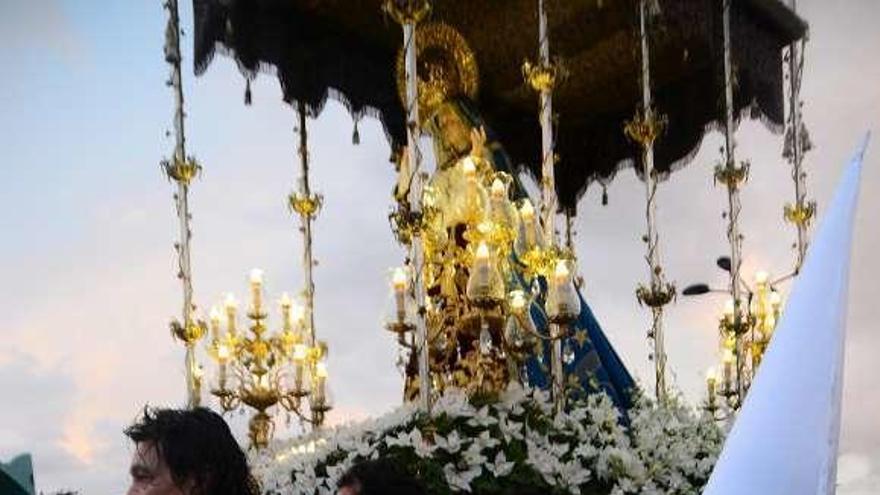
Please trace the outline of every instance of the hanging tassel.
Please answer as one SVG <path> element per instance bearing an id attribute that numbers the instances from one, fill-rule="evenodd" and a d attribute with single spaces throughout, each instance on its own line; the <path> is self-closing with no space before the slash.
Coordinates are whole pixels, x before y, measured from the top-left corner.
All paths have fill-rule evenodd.
<path id="1" fill-rule="evenodd" d="M 354 129 L 352 137 L 352 144 L 355 145 L 359 145 L 360 143 L 360 137 L 358 127 L 358 120 L 355 120 L 354 127 Z"/>
<path id="2" fill-rule="evenodd" d="M 602 206 L 607 206 L 608 204 L 608 197 L 607 188 L 603 183 L 602 188 L 602 195 L 601 202 Z"/>
<path id="3" fill-rule="evenodd" d="M 250 106 L 252 102 L 252 95 L 251 90 L 250 83 L 249 79 L 246 79 L 246 86 L 244 96 L 244 104 L 248 106 Z"/>

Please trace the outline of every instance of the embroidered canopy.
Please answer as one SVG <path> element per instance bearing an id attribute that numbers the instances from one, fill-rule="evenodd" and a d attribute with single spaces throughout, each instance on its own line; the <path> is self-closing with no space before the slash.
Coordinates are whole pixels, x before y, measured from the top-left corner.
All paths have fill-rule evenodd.
<path id="1" fill-rule="evenodd" d="M 382 12 L 382 0 L 193 0 L 195 19 L 195 73 L 203 74 L 217 51 L 233 56 L 248 79 L 263 69 L 278 75 L 286 102 L 303 101 L 314 116 L 320 112 L 328 97 L 342 102 L 356 120 L 366 115 L 378 117 L 393 148 L 405 143 L 404 111 L 397 91 L 395 64 L 402 42 L 401 27 Z M 557 187 L 562 208 L 572 209 L 591 182 L 611 180 L 617 171 L 633 164 L 639 150 L 623 135 L 623 122 L 632 117 L 640 100 L 637 0 L 547 0 L 551 54 L 562 60 L 570 75 L 554 92 L 556 119 Z M 668 118 L 667 130 L 656 143 L 655 167 L 662 178 L 685 164 L 698 147 L 706 130 L 720 123 L 723 102 L 721 0 L 661 0 L 650 30 L 652 82 L 656 109 Z M 434 0 L 431 20 L 446 22 L 462 34 L 475 52 L 481 81 L 476 104 L 516 165 L 527 168 L 539 176 L 541 149 L 537 96 L 523 81 L 522 62 L 537 59 L 537 0 Z M 731 37 L 735 76 L 735 114 L 760 118 L 773 129 L 781 129 L 784 120 L 783 47 L 805 36 L 807 25 L 778 0 L 732 0 Z"/>

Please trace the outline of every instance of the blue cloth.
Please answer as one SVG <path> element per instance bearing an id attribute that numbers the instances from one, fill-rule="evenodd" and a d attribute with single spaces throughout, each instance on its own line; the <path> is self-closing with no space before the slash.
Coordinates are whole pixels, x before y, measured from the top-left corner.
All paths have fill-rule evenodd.
<path id="1" fill-rule="evenodd" d="M 623 413 L 632 406 L 632 394 L 636 385 L 630 374 L 604 333 L 590 308 L 579 291 L 582 311 L 574 323 L 569 337 L 563 340 L 563 355 L 574 353 L 572 358 L 568 364 L 563 359 L 563 368 L 565 383 L 570 383 L 573 377 L 580 384 L 579 388 L 569 392 L 572 398 L 582 397 L 601 390 L 607 393 Z M 551 344 L 545 341 L 541 344 L 540 355 L 534 355 L 526 360 L 526 372 L 529 385 L 547 390 L 551 384 Z M 533 306 L 532 315 L 538 329 L 545 334 L 549 333 L 544 313 L 537 306 Z"/>

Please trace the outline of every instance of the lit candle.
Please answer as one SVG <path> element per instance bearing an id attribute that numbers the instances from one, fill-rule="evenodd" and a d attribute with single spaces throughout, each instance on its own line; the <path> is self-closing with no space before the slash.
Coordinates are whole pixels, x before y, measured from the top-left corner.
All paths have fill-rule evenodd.
<path id="1" fill-rule="evenodd" d="M 733 389 L 733 382 L 734 376 L 733 370 L 734 356 L 732 350 L 724 348 L 722 361 L 723 363 L 723 374 L 724 388 L 728 391 Z"/>
<path id="2" fill-rule="evenodd" d="M 724 319 L 727 323 L 732 323 L 734 317 L 735 307 L 733 299 L 728 299 L 725 303 L 723 311 L 723 315 Z"/>
<path id="3" fill-rule="evenodd" d="M 285 291 L 282 295 L 279 302 L 281 310 L 282 315 L 283 329 L 287 331 L 291 330 L 291 309 L 292 303 L 289 296 Z"/>
<path id="4" fill-rule="evenodd" d="M 471 156 L 468 156 L 463 159 L 462 164 L 462 171 L 467 179 L 471 178 L 475 178 L 476 172 L 476 164 Z"/>
<path id="5" fill-rule="evenodd" d="M 708 402 L 710 405 L 714 405 L 716 398 L 717 375 L 715 368 L 709 368 L 706 378 L 708 397 Z"/>
<path id="6" fill-rule="evenodd" d="M 212 336 L 213 340 L 217 341 L 220 336 L 221 314 L 217 306 L 212 306 L 210 313 L 210 324 Z"/>
<path id="7" fill-rule="evenodd" d="M 554 271 L 552 283 L 554 284 L 553 289 L 556 294 L 555 300 L 557 305 L 555 313 L 562 315 L 572 315 L 577 313 L 576 308 L 572 307 L 573 302 L 572 296 L 569 292 L 571 281 L 570 271 L 565 260 L 557 260 Z"/>
<path id="8" fill-rule="evenodd" d="M 290 314 L 291 312 L 292 325 L 298 330 L 304 330 L 306 313 L 306 309 L 304 305 L 298 304 L 292 304 Z"/>
<path id="9" fill-rule="evenodd" d="M 478 287 L 488 287 L 490 280 L 490 252 L 486 242 L 481 241 L 476 251 L 475 255 L 474 268 L 476 272 Z"/>
<path id="10" fill-rule="evenodd" d="M 294 389 L 295 393 L 300 393 L 303 388 L 303 379 L 304 363 L 307 357 L 307 346 L 301 342 L 294 345 L 293 358 L 295 370 L 294 377 L 295 382 Z"/>
<path id="11" fill-rule="evenodd" d="M 399 267 L 394 270 L 392 278 L 392 288 L 394 293 L 397 318 L 397 323 L 404 323 L 406 316 L 405 294 L 408 280 L 406 272 L 403 268 Z"/>
<path id="12" fill-rule="evenodd" d="M 531 248 L 535 243 L 535 211 L 530 201 L 527 198 L 523 203 L 520 209 L 520 214 L 523 224 L 526 247 Z"/>
<path id="13" fill-rule="evenodd" d="M 316 364 L 315 371 L 315 386 L 313 391 L 314 395 L 313 396 L 316 404 L 323 406 L 325 403 L 326 396 L 325 391 L 325 383 L 328 375 L 326 365 L 322 360 Z"/>
<path id="14" fill-rule="evenodd" d="M 491 185 L 490 192 L 493 199 L 506 199 L 506 188 L 503 182 L 499 178 L 495 178 Z"/>
<path id="15" fill-rule="evenodd" d="M 236 312 L 238 303 L 232 293 L 228 293 L 225 298 L 224 305 L 226 311 L 227 319 L 227 330 L 230 335 L 234 336 L 236 332 L 236 327 L 235 323 L 236 317 Z"/>
<path id="16" fill-rule="evenodd" d="M 758 286 L 763 285 L 767 283 L 769 276 L 767 272 L 762 270 L 761 270 L 755 273 L 755 281 Z"/>
<path id="17" fill-rule="evenodd" d="M 249 278 L 251 287 L 253 309 L 255 313 L 259 313 L 262 305 L 262 295 L 263 271 L 257 268 L 251 270 Z"/>
<path id="18" fill-rule="evenodd" d="M 774 290 L 775 291 L 771 291 L 769 298 L 770 298 L 770 303 L 776 310 L 781 304 L 781 296 L 778 292 Z"/>
<path id="19" fill-rule="evenodd" d="M 515 313 L 519 313 L 524 309 L 526 305 L 526 301 L 525 294 L 523 290 L 515 290 L 510 292 L 510 304 L 512 309 Z"/>
<path id="20" fill-rule="evenodd" d="M 479 190 L 476 172 L 476 165 L 472 157 L 468 156 L 462 161 L 462 172 L 466 181 L 465 202 L 467 215 L 478 215 L 480 206 L 479 201 Z"/>
<path id="21" fill-rule="evenodd" d="M 219 364 L 219 390 L 226 390 L 227 370 L 227 362 L 230 356 L 230 350 L 226 344 L 218 344 L 217 353 Z"/>

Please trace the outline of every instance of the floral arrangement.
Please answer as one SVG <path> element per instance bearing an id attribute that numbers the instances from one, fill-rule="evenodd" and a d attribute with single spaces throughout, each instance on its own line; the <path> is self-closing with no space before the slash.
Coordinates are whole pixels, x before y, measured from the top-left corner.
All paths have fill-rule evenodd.
<path id="1" fill-rule="evenodd" d="M 375 419 L 322 431 L 320 436 L 276 443 L 251 459 L 266 494 L 335 494 L 337 481 L 354 464 L 367 459 L 388 458 L 422 481 L 432 495 L 462 492 L 497 494 L 521 488 L 555 494 L 698 494 L 707 480 L 723 442 L 723 433 L 711 418 L 698 415 L 675 399 L 661 406 L 640 397 L 624 422 L 611 400 L 604 394 L 592 394 L 584 401 L 570 404 L 566 411 L 555 413 L 546 392 L 514 386 L 494 398 L 468 398 L 462 391 L 450 390 L 437 400 L 430 416 L 408 404 Z"/>

